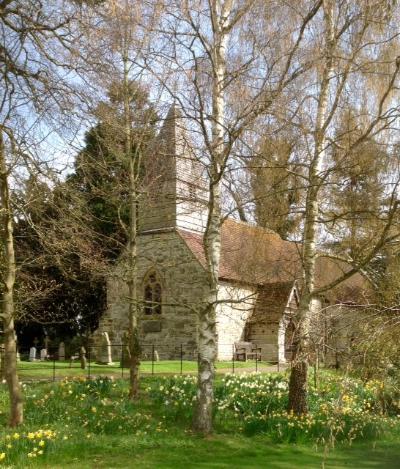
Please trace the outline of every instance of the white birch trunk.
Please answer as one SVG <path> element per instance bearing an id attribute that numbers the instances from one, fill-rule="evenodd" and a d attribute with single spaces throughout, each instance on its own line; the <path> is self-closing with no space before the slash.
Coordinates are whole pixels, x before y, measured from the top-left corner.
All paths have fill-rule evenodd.
<path id="1" fill-rule="evenodd" d="M 215 371 L 215 362 L 217 354 L 216 333 L 216 303 L 218 296 L 218 280 L 221 244 L 221 179 L 224 162 L 224 129 L 225 107 L 224 93 L 226 70 L 226 48 L 229 28 L 226 23 L 232 7 L 232 1 L 214 0 L 211 4 L 211 13 L 214 37 L 213 60 L 212 109 L 212 149 L 210 174 L 208 218 L 204 239 L 204 245 L 207 263 L 208 285 L 208 296 L 205 300 L 204 308 L 199 312 L 198 341 L 199 352 L 197 408 L 195 413 L 194 422 L 195 430 L 204 434 L 212 433 L 213 386 Z"/>

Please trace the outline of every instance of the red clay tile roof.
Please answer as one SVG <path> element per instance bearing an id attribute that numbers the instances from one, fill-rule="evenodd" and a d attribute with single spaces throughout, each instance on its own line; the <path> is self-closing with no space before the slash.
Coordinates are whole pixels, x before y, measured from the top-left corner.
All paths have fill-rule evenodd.
<path id="1" fill-rule="evenodd" d="M 256 305 L 253 314 L 250 319 L 250 322 L 258 322 L 264 319 L 271 319 L 271 313 L 276 313 L 281 314 L 285 310 L 287 306 L 292 307 L 295 311 L 298 305 L 296 299 L 288 305 L 290 294 L 295 286 L 293 282 L 278 282 L 280 283 L 266 284 L 260 287 L 259 286 Z"/>
<path id="2" fill-rule="evenodd" d="M 292 283 L 301 277 L 301 245 L 298 243 L 282 240 L 277 233 L 255 226 L 230 219 L 226 219 L 222 225 L 221 236 L 221 255 L 219 277 L 223 280 L 247 284 L 258 285 L 277 283 Z M 316 269 L 317 286 L 323 286 L 337 278 L 346 270 L 348 266 L 327 258 L 318 258 Z M 203 246 L 202 234 L 178 230 L 180 235 L 200 263 L 205 267 L 206 261 Z M 365 279 L 360 275 L 356 274 L 349 280 L 335 290 L 335 297 L 354 297 L 354 291 L 365 287 Z"/>
<path id="3" fill-rule="evenodd" d="M 221 237 L 221 255 L 219 276 L 221 280 L 225 280 L 258 285 L 269 283 L 293 281 L 299 269 L 299 262 L 298 245 L 292 242 L 284 241 L 275 233 L 258 227 L 228 219 L 222 224 Z M 181 236 L 201 264 L 205 266 L 206 262 L 204 252 L 202 234 L 179 230 Z"/>

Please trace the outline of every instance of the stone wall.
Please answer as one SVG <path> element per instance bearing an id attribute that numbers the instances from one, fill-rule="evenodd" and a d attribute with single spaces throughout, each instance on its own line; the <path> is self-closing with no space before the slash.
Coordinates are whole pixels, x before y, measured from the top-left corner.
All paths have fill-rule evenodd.
<path id="1" fill-rule="evenodd" d="M 142 344 L 143 359 L 150 358 L 153 345 L 160 359 L 168 359 L 177 358 L 180 354 L 181 345 L 184 352 L 184 359 L 192 359 L 197 347 L 197 318 L 196 309 L 204 296 L 207 283 L 204 270 L 195 258 L 179 235 L 174 230 L 155 233 L 140 234 L 138 241 L 138 279 L 140 300 L 143 300 L 144 288 L 143 280 L 150 271 L 156 272 L 162 286 L 162 314 L 145 315 L 142 310 L 139 321 L 140 340 Z M 95 343 L 102 331 L 108 332 L 112 344 L 121 344 L 128 329 L 128 312 L 127 289 L 124 280 L 124 264 L 122 260 L 119 265 L 114 271 L 108 283 L 107 309 L 95 334 Z M 120 348 L 114 348 L 113 359 L 120 359 Z"/>

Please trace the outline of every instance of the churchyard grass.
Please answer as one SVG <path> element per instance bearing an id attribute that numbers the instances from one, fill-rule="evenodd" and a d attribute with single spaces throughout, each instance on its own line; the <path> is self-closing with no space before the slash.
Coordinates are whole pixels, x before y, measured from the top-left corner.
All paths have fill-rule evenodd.
<path id="1" fill-rule="evenodd" d="M 357 380 L 332 373 L 322 373 L 318 389 L 313 389 L 310 398 L 313 422 L 293 418 L 284 412 L 287 396 L 287 377 L 281 373 L 218 376 L 216 387 L 215 435 L 204 439 L 191 433 L 190 424 L 195 379 L 189 376 L 144 377 L 142 381 L 142 393 L 140 401 L 134 404 L 127 400 L 128 385 L 125 380 L 72 378 L 53 383 L 25 383 L 24 388 L 26 403 L 25 424 L 16 430 L 6 429 L 7 395 L 5 387 L 0 388 L 0 418 L 2 426 L 0 437 L 0 467 L 94 468 L 134 467 L 147 468 L 178 468 L 195 467 L 258 468 L 262 467 L 288 469 L 300 467 L 309 468 L 398 468 L 400 457 L 400 420 L 397 415 L 399 404 L 397 390 L 382 382 L 374 381 L 364 384 Z M 347 424 L 346 429 L 341 425 L 343 418 Z"/>
<path id="2" fill-rule="evenodd" d="M 57 380 L 66 377 L 87 376 L 89 372 L 93 376 L 105 375 L 117 377 L 126 376 L 129 370 L 126 367 L 123 372 L 118 363 L 110 365 L 103 365 L 92 362 L 87 366 L 85 370 L 81 369 L 79 361 L 62 361 L 55 360 L 55 362 L 51 361 L 36 361 L 34 362 L 22 361 L 18 363 L 19 374 L 22 379 L 53 379 L 53 374 Z M 140 368 L 141 372 L 146 374 L 150 374 L 154 371 L 155 374 L 175 374 L 180 373 L 181 368 L 181 364 L 180 360 L 165 360 L 152 363 L 151 361 L 143 361 Z M 197 362 L 184 360 L 182 363 L 182 373 L 197 373 Z M 234 370 L 246 370 L 251 371 L 255 370 L 255 361 L 244 362 L 234 362 Z M 216 363 L 217 372 L 226 373 L 232 370 L 232 361 L 221 361 Z M 272 367 L 268 362 L 257 362 L 257 368 L 261 370 L 271 369 Z"/>

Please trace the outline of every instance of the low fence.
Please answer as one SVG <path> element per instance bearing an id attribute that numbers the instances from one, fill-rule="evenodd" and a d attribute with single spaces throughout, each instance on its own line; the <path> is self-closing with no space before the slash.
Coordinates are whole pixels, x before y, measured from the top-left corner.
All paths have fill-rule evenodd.
<path id="1" fill-rule="evenodd" d="M 18 350 L 17 355 L 18 371 L 21 381 L 59 380 L 68 377 L 80 377 L 91 378 L 101 376 L 108 376 L 116 378 L 127 378 L 129 374 L 129 353 L 125 344 L 114 344 L 106 346 L 83 346 L 72 353 L 66 354 L 64 350 L 59 348 L 53 348 L 43 349 L 38 352 L 32 348 L 28 350 Z M 167 347 L 154 344 L 141 344 L 141 353 L 140 373 L 147 375 L 188 374 L 197 374 L 199 357 L 198 350 L 194 347 L 189 347 L 184 344 L 178 344 L 171 347 Z M 232 352 L 232 360 L 216 361 L 216 373 L 234 373 L 258 371 L 280 371 L 279 364 L 273 365 L 265 361 L 261 361 L 259 356 L 252 354 L 248 357 L 242 354 L 235 353 L 235 346 L 231 344 Z M 1 362 L 0 371 L 1 379 L 4 379 L 5 351 L 0 349 L 0 356 Z"/>

